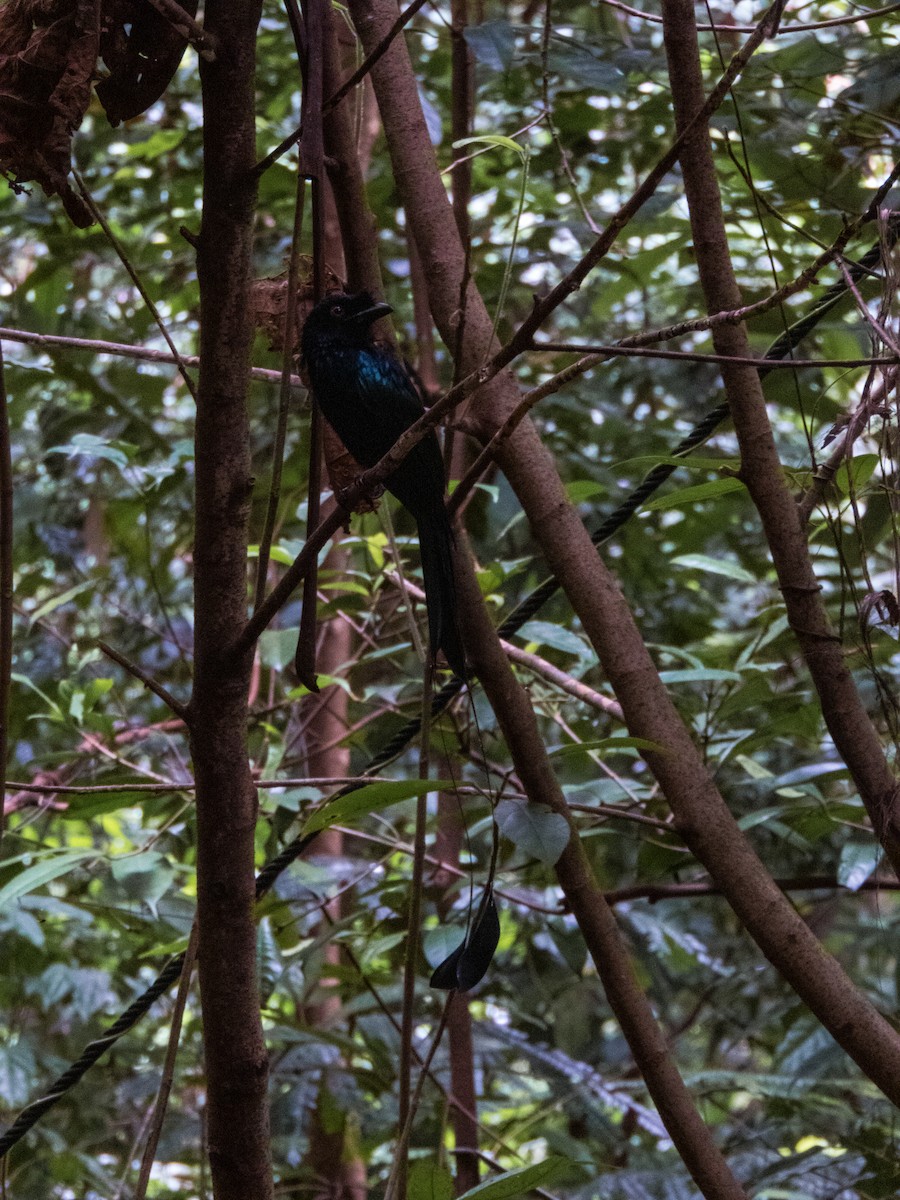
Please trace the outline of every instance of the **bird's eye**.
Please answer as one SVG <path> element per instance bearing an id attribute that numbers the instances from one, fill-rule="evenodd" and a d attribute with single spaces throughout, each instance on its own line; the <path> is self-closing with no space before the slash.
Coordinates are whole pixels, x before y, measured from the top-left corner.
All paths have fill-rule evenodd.
<path id="1" fill-rule="evenodd" d="M 339 303 L 331 306 L 330 311 L 331 315 L 335 317 L 339 317 L 343 315 L 343 306 Z"/>

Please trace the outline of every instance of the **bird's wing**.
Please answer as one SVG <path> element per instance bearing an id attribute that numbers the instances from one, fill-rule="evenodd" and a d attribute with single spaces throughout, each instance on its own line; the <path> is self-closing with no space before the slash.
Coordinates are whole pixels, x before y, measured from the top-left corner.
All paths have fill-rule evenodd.
<path id="1" fill-rule="evenodd" d="M 365 350 L 359 353 L 357 385 L 361 402 L 382 427 L 392 433 L 394 440 L 423 414 L 424 406 L 401 360 L 383 351 L 375 350 Z"/>

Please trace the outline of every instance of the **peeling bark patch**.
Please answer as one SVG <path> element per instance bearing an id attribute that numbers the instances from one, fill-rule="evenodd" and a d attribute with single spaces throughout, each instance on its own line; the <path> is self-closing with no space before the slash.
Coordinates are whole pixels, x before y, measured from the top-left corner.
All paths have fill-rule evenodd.
<path id="1" fill-rule="evenodd" d="M 32 181 L 39 184 L 47 196 L 59 195 L 70 219 L 79 227 L 88 227 L 94 219 L 87 205 L 69 182 L 72 136 L 80 126 L 89 103 L 100 56 L 110 72 L 96 90 L 112 125 L 140 114 L 162 95 L 183 55 L 188 40 L 143 0 L 10 0 L 0 9 L 0 169 L 15 190 Z M 183 0 L 182 7 L 190 16 L 196 11 L 197 0 Z"/>

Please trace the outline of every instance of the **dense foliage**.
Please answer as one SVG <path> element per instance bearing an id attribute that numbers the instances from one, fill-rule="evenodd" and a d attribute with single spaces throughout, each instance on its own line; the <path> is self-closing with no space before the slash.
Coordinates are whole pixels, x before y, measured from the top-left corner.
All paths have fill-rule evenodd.
<path id="1" fill-rule="evenodd" d="M 0 874 L 0 1118 L 7 1125 L 185 944 L 195 908 L 191 771 L 183 729 L 161 702 L 99 649 L 101 638 L 185 700 L 191 677 L 192 400 L 174 367 L 64 346 L 29 347 L 4 341 L 15 476 L 15 644 L 7 823 Z M 734 1168 L 756 1198 L 895 1195 L 893 1112 L 757 951 L 721 898 L 681 886 L 706 878 L 672 827 L 665 799 L 616 719 L 519 664 L 566 796 L 683 1074 Z M 864 809 L 832 745 L 786 620 L 759 520 L 737 476 L 736 446 L 727 424 L 605 551 L 681 712 L 741 825 L 812 927 L 882 1012 L 897 1009 L 896 908 L 889 888 L 870 888 L 881 857 Z M 544 1186 L 570 1197 L 685 1197 L 696 1194 L 651 1104 L 553 877 L 560 819 L 525 806 L 491 711 L 477 688 L 431 731 L 436 774 L 471 785 L 460 800 L 467 831 L 460 865 L 479 893 L 491 856 L 490 794 L 502 832 L 496 882 L 503 934 L 492 969 L 471 999 L 482 1150 L 507 1170 L 557 1153 L 564 1160 Z M 472 271 L 503 338 L 577 258 L 671 139 L 670 97 L 659 24 L 606 4 L 558 6 L 545 32 L 543 9 L 488 5 L 466 35 L 476 61 L 475 144 L 452 146 L 449 13 L 437 3 L 420 11 L 406 34 L 441 166 L 473 151 Z M 397 1121 L 397 1020 L 410 869 L 411 800 L 341 821 L 352 828 L 337 859 L 309 850 L 260 905 L 259 967 L 272 1072 L 273 1160 L 282 1195 L 308 1191 L 312 1109 L 361 1154 L 373 1195 L 384 1188 Z M 862 210 L 892 165 L 900 107 L 896 16 L 791 32 L 799 22 L 848 16 L 839 0 L 789 10 L 784 31 L 757 54 L 712 124 L 732 250 L 746 303 L 788 282 Z M 195 230 L 201 190 L 201 126 L 196 57 L 189 51 L 166 96 L 143 116 L 113 130 L 93 105 L 74 143 L 80 172 L 182 353 L 195 352 L 198 298 L 193 249 L 178 229 Z M 896 409 L 886 399 L 810 524 L 817 572 L 855 673 L 893 761 L 896 744 Z M 533 415 L 591 529 L 721 396 L 716 366 L 681 360 L 616 357 L 539 404 Z M 152 316 L 102 229 L 74 230 L 57 202 L 33 192 L 0 194 L 3 325 L 32 333 L 166 349 Z M 166 1047 L 169 996 L 42 1120 L 8 1160 L 11 1196 L 112 1197 L 128 1193 Z M 322 570 L 319 617 L 352 625 L 352 653 L 323 683 L 346 693 L 351 775 L 420 707 L 421 682 L 390 548 L 384 502 L 341 539 L 347 564 Z M 678 173 L 674 172 L 539 339 L 598 344 L 703 313 Z M 300 604 L 295 598 L 261 639 L 249 745 L 260 788 L 259 864 L 273 856 L 330 788 L 272 782 L 304 779 L 313 708 L 290 671 Z M 799 492 L 827 453 L 828 433 L 882 377 L 877 368 L 822 366 L 771 373 L 765 386 L 783 460 Z M 513 494 L 498 474 L 466 510 L 484 592 L 498 618 L 546 574 Z M 198 1008 L 191 998 L 150 1195 L 203 1195 L 203 1076 Z M 406 353 L 416 360 L 408 247 L 388 158 L 376 136 L 367 177 L 389 299 Z M 258 48 L 258 144 L 262 155 L 297 125 L 296 58 L 280 5 L 266 3 Z M 868 317 L 895 328 L 891 263 L 863 287 L 866 313 L 849 298 L 796 351 L 799 359 L 856 360 L 885 350 Z M 426 881 L 419 1034 L 434 1030 L 442 997 L 426 990 L 427 975 L 461 936 L 471 891 L 432 865 Z M 603 693 L 596 655 L 560 596 L 522 629 L 517 643 Z M 256 275 L 282 272 L 293 225 L 297 158 L 287 153 L 261 179 Z M 426 1084 L 415 1125 L 410 1200 L 450 1189 L 446 1093 Z M 274 560 L 279 571 L 305 536 L 308 410 L 292 408 Z M 263 528 L 278 386 L 257 379 L 251 391 L 255 537 Z M 700 35 L 710 85 L 744 35 L 725 25 L 754 19 L 742 2 L 712 10 L 720 32 Z M 821 295 L 814 286 L 751 322 L 759 353 Z M 571 352 L 530 352 L 514 365 L 524 388 L 572 361 Z M 416 571 L 414 529 L 393 510 L 406 571 Z M 260 332 L 253 363 L 277 370 L 280 359 Z M 395 780 L 417 777 L 415 746 L 389 770 Z M 880 236 L 871 224 L 847 251 L 856 259 Z M 440 385 L 452 383 L 452 361 L 438 348 Z M 708 352 L 702 332 L 672 345 Z M 341 913 L 323 919 L 327 900 L 341 894 Z M 17 791 L 15 780 L 47 785 L 46 793 Z M 445 1049 L 433 1066 L 446 1087 Z"/>

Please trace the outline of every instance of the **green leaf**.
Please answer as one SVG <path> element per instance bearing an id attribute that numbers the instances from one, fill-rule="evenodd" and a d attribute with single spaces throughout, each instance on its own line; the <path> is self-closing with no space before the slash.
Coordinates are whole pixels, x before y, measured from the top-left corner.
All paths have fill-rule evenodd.
<path id="1" fill-rule="evenodd" d="M 660 677 L 666 684 L 673 684 L 691 682 L 741 682 L 742 678 L 739 673 L 721 669 L 703 668 L 701 669 L 677 669 L 660 672 Z"/>
<path id="2" fill-rule="evenodd" d="M 614 466 L 618 472 L 635 469 L 649 470 L 658 465 L 668 465 L 695 471 L 720 471 L 727 469 L 737 471 L 740 466 L 740 460 L 725 458 L 708 458 L 692 455 L 661 455 L 641 455 L 617 462 Z"/>
<path id="3" fill-rule="evenodd" d="M 96 582 L 92 580 L 86 580 L 47 600 L 30 614 L 28 628 L 30 633 L 35 624 L 50 613 L 65 605 L 82 593 L 96 587 Z"/>
<path id="4" fill-rule="evenodd" d="M 738 564 L 731 561 L 711 557 L 701 554 L 688 554 L 674 557 L 672 561 L 675 565 L 723 576 L 739 582 L 754 584 L 758 582 L 755 576 Z"/>
<path id="5" fill-rule="evenodd" d="M 589 752 L 605 752 L 616 753 L 631 750 L 644 750 L 656 753 L 666 753 L 665 748 L 649 740 L 635 737 L 611 737 L 594 740 L 567 744 L 554 748 L 550 753 L 555 756 L 564 756 Z"/>
<path id="6" fill-rule="evenodd" d="M 129 145 L 126 152 L 129 158 L 150 159 L 157 158 L 179 146 L 184 140 L 186 133 L 185 128 L 159 129 L 145 140 Z"/>
<path id="7" fill-rule="evenodd" d="M 0 889 L 0 911 L 29 893 L 68 873 L 72 867 L 83 861 L 100 857 L 96 849 L 83 849 L 50 854 L 31 866 L 18 873 Z"/>
<path id="8" fill-rule="evenodd" d="M 605 496 L 609 490 L 608 484 L 590 480 L 575 480 L 566 484 L 566 494 L 572 503 L 576 504 L 598 496 Z"/>
<path id="9" fill-rule="evenodd" d="M 274 544 L 270 547 L 269 556 L 270 560 L 281 565 L 290 566 L 296 556 L 287 549 L 278 544 Z M 258 559 L 259 555 L 259 544 L 252 544 L 248 546 L 248 557 L 252 559 Z"/>
<path id="10" fill-rule="evenodd" d="M 552 1155 L 541 1162 L 530 1166 L 510 1170 L 492 1178 L 463 1193 L 459 1200 L 511 1200 L 551 1181 L 564 1173 L 571 1165 L 570 1160 L 558 1155 Z"/>
<path id="11" fill-rule="evenodd" d="M 733 477 L 726 477 L 679 490 L 645 504 L 645 511 L 662 510 L 673 508 L 689 507 L 697 503 L 716 498 L 726 494 L 745 490 L 745 486 L 740 480 Z"/>
<path id="12" fill-rule="evenodd" d="M 11 680 L 16 683 L 24 686 L 36 694 L 48 707 L 48 713 L 51 718 L 59 721 L 63 720 L 63 710 L 33 682 L 30 678 L 17 672 L 11 673 Z"/>
<path id="13" fill-rule="evenodd" d="M 385 935 L 381 937 L 368 940 L 360 956 L 360 964 L 364 967 L 369 967 L 378 958 L 389 953 L 389 951 L 406 940 L 407 935 L 406 930 Z"/>
<path id="14" fill-rule="evenodd" d="M 490 68 L 497 71 L 506 71 L 511 67 L 515 53 L 515 32 L 511 24 L 504 20 L 492 20 L 478 25 L 465 27 L 464 37 L 476 58 Z"/>
<path id="15" fill-rule="evenodd" d="M 503 135 L 481 135 L 458 140 L 452 146 L 457 149 L 470 145 L 482 145 L 485 149 L 496 147 L 510 149 L 516 152 L 521 159 L 527 157 L 527 149 L 512 139 Z"/>
<path id="16" fill-rule="evenodd" d="M 792 787 L 826 775 L 847 775 L 847 766 L 842 762 L 825 762 L 823 763 L 810 763 L 779 775 L 772 780 L 772 788 Z"/>
<path id="17" fill-rule="evenodd" d="M 58 814 L 58 818 L 64 821 L 73 820 L 85 820 L 124 809 L 138 807 L 148 801 L 147 793 L 138 791 L 106 792 L 82 793 L 68 797 L 67 808 Z"/>
<path id="18" fill-rule="evenodd" d="M 466 931 L 462 925 L 441 924 L 426 931 L 423 938 L 423 952 L 427 962 L 432 968 L 436 967 L 448 957 L 464 940 Z"/>
<path id="19" fill-rule="evenodd" d="M 595 658 L 594 651 L 583 639 L 565 627 L 544 621 L 529 621 L 520 628 L 517 636 L 528 642 L 535 642 L 541 645 L 546 645 L 565 653 L 576 655 L 580 658 Z"/>
<path id="20" fill-rule="evenodd" d="M 570 828 L 564 816 L 553 812 L 547 806 L 511 800 L 502 800 L 496 805 L 495 818 L 503 834 L 528 856 L 536 859 L 548 866 L 554 865 L 568 844 L 570 833 Z"/>
<path id="21" fill-rule="evenodd" d="M 855 892 L 869 879 L 876 869 L 883 853 L 881 846 L 874 838 L 865 842 L 850 842 L 842 847 L 837 874 L 839 884 Z"/>
<path id="22" fill-rule="evenodd" d="M 416 1159 L 410 1167 L 407 1183 L 407 1192 L 408 1200 L 452 1200 L 454 1193 L 453 1180 L 448 1170 L 439 1164 L 435 1157 Z"/>
<path id="23" fill-rule="evenodd" d="M 122 470 L 129 466 L 130 460 L 137 449 L 133 444 L 119 441 L 113 442 L 92 434 L 78 433 L 67 443 L 51 447 L 46 451 L 47 455 L 58 453 L 71 457 L 83 456 L 108 461 Z"/>
<path id="24" fill-rule="evenodd" d="M 842 463 L 835 476 L 835 484 L 842 495 L 847 496 L 857 492 L 867 483 L 874 473 L 879 463 L 879 456 L 875 454 L 861 454 L 855 456 L 850 460 Z"/>
<path id="25" fill-rule="evenodd" d="M 280 671 L 293 661 L 297 643 L 297 629 L 292 629 L 265 630 L 259 638 L 260 658 L 263 665 Z"/>
<path id="26" fill-rule="evenodd" d="M 589 47 L 557 36 L 548 52 L 548 65 L 551 71 L 562 77 L 563 81 L 571 87 L 579 89 L 589 89 L 593 92 L 619 94 L 626 87 L 626 77 L 613 63 L 604 61 L 592 52 Z"/>
<path id="27" fill-rule="evenodd" d="M 356 819 L 405 800 L 435 791 L 452 790 L 455 786 L 452 780 L 433 779 L 429 780 L 412 779 L 397 781 L 383 781 L 364 786 L 344 796 L 338 797 L 313 813 L 303 827 L 303 836 L 327 828 L 336 823 L 348 823 Z"/>

